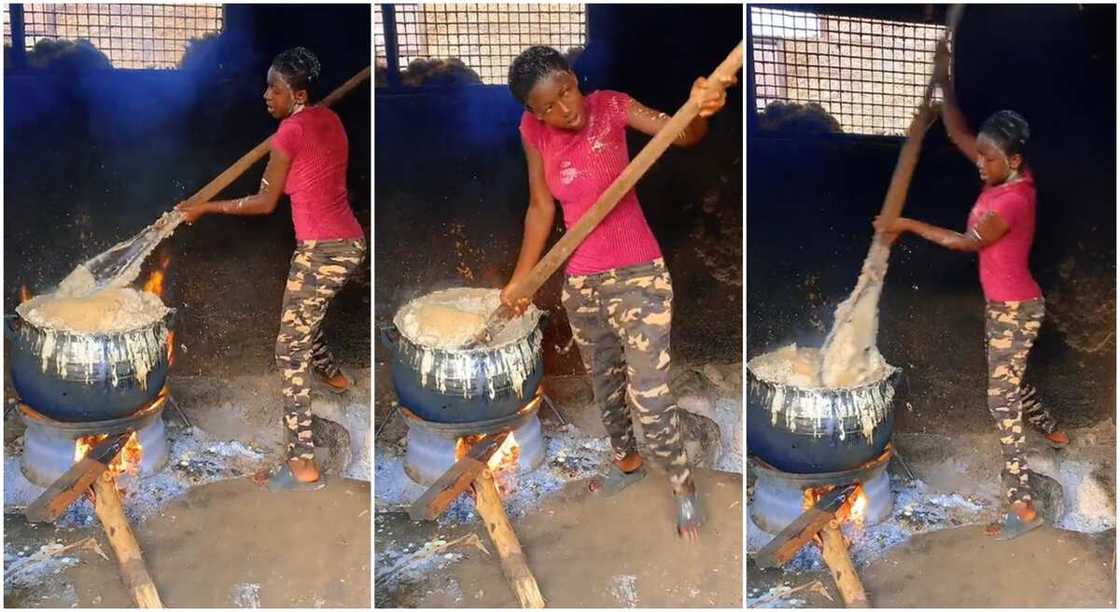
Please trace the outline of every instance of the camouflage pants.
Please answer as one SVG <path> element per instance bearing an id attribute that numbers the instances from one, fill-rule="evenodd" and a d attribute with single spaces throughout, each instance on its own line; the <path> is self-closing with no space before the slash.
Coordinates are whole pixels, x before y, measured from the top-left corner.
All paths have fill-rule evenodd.
<path id="1" fill-rule="evenodd" d="M 310 392 L 312 368 L 327 376 L 336 375 L 339 369 L 324 341 L 321 326 L 329 304 L 362 260 L 366 249 L 365 240 L 299 241 L 292 258 L 282 306 L 279 334 L 276 341 L 275 357 L 281 374 L 285 411 L 284 420 L 287 442 L 287 458 L 314 459 Z"/>
<path id="2" fill-rule="evenodd" d="M 573 335 L 592 380 L 594 398 L 610 437 L 616 461 L 636 451 L 636 441 L 628 403 L 635 408 L 651 452 L 668 474 L 674 492 L 678 494 L 692 493 L 694 487 L 683 444 L 677 406 L 668 386 L 670 358 L 669 350 L 673 291 L 668 270 L 660 258 L 652 262 L 585 276 L 569 276 L 563 290 L 562 302 L 567 312 Z"/>
<path id="3" fill-rule="evenodd" d="M 1029 480 L 1029 469 L 1023 452 L 1024 440 L 1023 425 L 1024 407 L 1022 382 L 1030 349 L 1038 335 L 1045 312 L 1044 299 L 1038 299 L 1020 302 L 988 302 L 985 327 L 989 375 L 988 406 L 998 428 L 1004 462 L 1001 477 L 1008 502 L 1030 501 L 1032 496 Z M 1053 427 L 1053 419 L 1038 402 L 1031 403 L 1031 422 L 1040 428 Z M 1028 388 L 1033 400 L 1034 388 Z"/>

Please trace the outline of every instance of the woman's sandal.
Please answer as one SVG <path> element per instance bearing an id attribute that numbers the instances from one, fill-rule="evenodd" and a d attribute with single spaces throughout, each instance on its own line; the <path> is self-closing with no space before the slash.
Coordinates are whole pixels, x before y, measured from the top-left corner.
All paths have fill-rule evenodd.
<path id="1" fill-rule="evenodd" d="M 643 479 L 646 474 L 644 464 L 631 472 L 624 472 L 612 462 L 608 468 L 592 478 L 588 485 L 589 492 L 609 497 L 615 495 L 631 485 Z"/>
<path id="2" fill-rule="evenodd" d="M 700 511 L 698 494 L 693 493 L 689 495 L 684 495 L 674 496 L 677 506 L 677 532 L 679 537 L 694 537 L 698 535 L 699 529 L 703 523 L 703 518 Z"/>
<path id="3" fill-rule="evenodd" d="M 288 465 L 282 464 L 273 468 L 268 477 L 266 485 L 269 490 L 274 492 L 279 491 L 313 491 L 321 489 L 326 485 L 326 476 L 321 471 L 318 480 L 310 482 L 305 482 L 297 480 L 292 473 Z"/>
<path id="4" fill-rule="evenodd" d="M 1057 432 L 1057 431 L 1043 436 L 1049 446 L 1054 449 L 1061 449 L 1066 447 L 1071 443 L 1068 435 L 1063 432 Z M 1063 437 L 1059 439 L 1051 438 L 1056 435 L 1060 435 Z"/>
<path id="5" fill-rule="evenodd" d="M 1029 522 L 1025 521 L 1014 511 L 1008 511 L 1001 520 L 989 525 L 989 529 L 993 526 L 999 525 L 999 531 L 995 533 L 986 532 L 998 541 L 1007 541 L 1015 539 L 1042 526 L 1046 522 L 1040 514 L 1034 520 Z"/>
<path id="6" fill-rule="evenodd" d="M 345 386 L 339 386 L 331 381 L 332 377 L 328 377 L 318 370 L 315 370 L 315 375 L 327 388 L 330 392 L 337 394 L 342 394 L 350 390 L 355 384 L 354 380 L 344 372 L 340 370 L 338 374 L 345 382 Z"/>

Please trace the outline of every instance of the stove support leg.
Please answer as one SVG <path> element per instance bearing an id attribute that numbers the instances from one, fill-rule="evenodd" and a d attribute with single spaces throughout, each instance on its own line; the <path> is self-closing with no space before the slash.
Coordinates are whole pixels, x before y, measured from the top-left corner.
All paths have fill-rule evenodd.
<path id="1" fill-rule="evenodd" d="M 833 521 L 822 529 L 820 533 L 822 541 L 822 555 L 831 572 L 833 578 L 847 607 L 852 608 L 867 608 L 871 607 L 865 590 L 856 572 L 837 522 Z"/>
<path id="2" fill-rule="evenodd" d="M 517 537 L 504 510 L 493 476 L 489 470 L 483 470 L 474 482 L 476 508 L 499 554 L 503 571 L 522 608 L 544 608 L 545 604 L 534 576 L 529 568 Z"/>
<path id="3" fill-rule="evenodd" d="M 159 594 L 148 572 L 142 556 L 142 552 L 124 512 L 122 501 L 115 482 L 111 476 L 104 475 L 93 482 L 93 489 L 95 496 L 94 508 L 113 549 L 118 562 L 119 570 L 123 581 L 137 607 L 144 608 L 164 608 Z"/>

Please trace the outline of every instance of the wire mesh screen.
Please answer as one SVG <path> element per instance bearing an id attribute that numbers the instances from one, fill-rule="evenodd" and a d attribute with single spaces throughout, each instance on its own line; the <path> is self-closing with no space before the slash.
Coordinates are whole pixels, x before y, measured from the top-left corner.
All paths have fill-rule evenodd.
<path id="1" fill-rule="evenodd" d="M 941 25 L 815 14 L 797 11 L 752 7 L 752 46 L 757 111 L 762 114 L 771 102 L 817 103 L 838 121 L 843 132 L 882 135 L 899 135 L 905 133 L 910 120 L 918 106 L 931 73 L 935 46 L 944 29 Z"/>
<path id="2" fill-rule="evenodd" d="M 381 6 L 375 4 L 373 8 L 374 20 L 374 29 L 375 35 L 374 46 L 375 66 L 380 66 L 382 67 L 387 65 L 387 56 L 384 32 L 383 17 Z"/>
<path id="3" fill-rule="evenodd" d="M 444 59 L 456 58 L 477 75 L 482 83 L 497 85 L 506 84 L 509 64 L 525 48 L 534 45 L 548 45 L 565 52 L 572 48 L 585 46 L 587 37 L 586 9 L 584 4 L 397 4 L 395 8 L 399 64 L 403 74 L 413 60 L 425 58 Z M 384 53 L 384 35 L 379 13 L 375 10 L 375 52 Z M 408 82 L 407 74 L 401 80 Z"/>
<path id="4" fill-rule="evenodd" d="M 189 40 L 223 30 L 223 9 L 221 5 L 115 4 L 24 4 L 25 47 L 30 51 L 38 41 L 48 39 L 87 40 L 107 57 L 115 68 L 148 68 L 167 69 L 177 67 Z M 5 8 L 5 43 L 11 44 L 10 12 Z"/>
<path id="5" fill-rule="evenodd" d="M 10 46 L 12 43 L 12 37 L 10 11 L 9 5 L 5 4 L 3 7 L 3 42 L 5 46 Z"/>

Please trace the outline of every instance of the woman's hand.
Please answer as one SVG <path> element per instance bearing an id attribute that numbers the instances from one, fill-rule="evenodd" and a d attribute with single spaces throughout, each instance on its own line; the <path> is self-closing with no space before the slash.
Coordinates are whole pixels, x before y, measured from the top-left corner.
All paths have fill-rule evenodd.
<path id="1" fill-rule="evenodd" d="M 529 298 L 521 298 L 514 301 L 513 294 L 517 281 L 511 280 L 501 291 L 500 295 L 501 303 L 511 309 L 518 316 L 522 315 L 531 303 Z"/>
<path id="2" fill-rule="evenodd" d="M 914 120 L 912 120 L 908 133 L 908 138 L 921 138 L 938 117 L 941 112 L 941 104 L 930 101 L 924 104 L 919 108 Z"/>
<path id="3" fill-rule="evenodd" d="M 729 77 L 722 77 L 717 81 L 711 81 L 704 77 L 698 77 L 692 87 L 689 98 L 699 109 L 698 116 L 704 118 L 710 117 L 724 107 L 726 103 L 726 88 L 738 82 L 735 76 Z"/>
<path id="4" fill-rule="evenodd" d="M 909 230 L 908 219 L 900 217 L 890 222 L 877 215 L 873 222 L 873 226 L 877 234 L 881 236 L 888 246 L 893 245 L 894 243 L 902 233 Z"/>
<path id="5" fill-rule="evenodd" d="M 183 215 L 184 221 L 188 224 L 192 224 L 204 215 L 212 212 L 209 206 L 210 202 L 198 202 L 182 201 L 174 208 Z"/>

